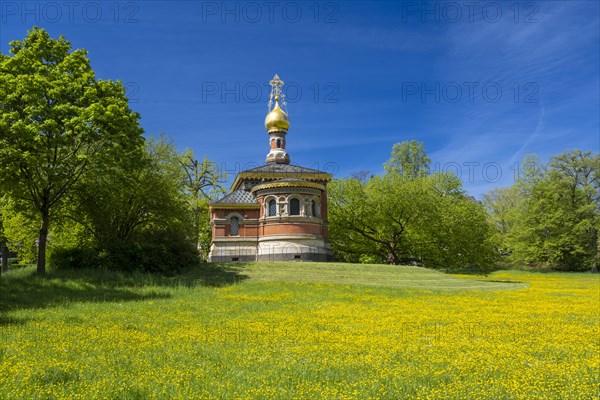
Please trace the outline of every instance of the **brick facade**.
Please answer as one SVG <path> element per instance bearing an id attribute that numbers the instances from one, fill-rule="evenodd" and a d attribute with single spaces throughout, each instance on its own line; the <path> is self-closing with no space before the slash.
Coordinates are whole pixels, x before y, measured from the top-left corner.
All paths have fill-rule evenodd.
<path id="1" fill-rule="evenodd" d="M 330 178 L 328 174 L 317 171 L 295 174 L 293 178 L 282 178 L 267 171 L 237 179 L 230 195 L 211 205 L 210 210 L 213 238 L 209 261 L 248 261 L 261 260 L 265 261 L 292 260 L 302 261 L 311 260 L 327 261 L 330 257 L 327 223 L 327 198 L 326 185 Z M 270 215 L 269 202 L 275 200 L 275 215 Z M 232 218 L 236 218 L 237 234 L 232 234 Z M 288 166 L 288 169 L 300 169 L 301 167 Z M 295 208 L 291 205 L 296 200 Z"/>

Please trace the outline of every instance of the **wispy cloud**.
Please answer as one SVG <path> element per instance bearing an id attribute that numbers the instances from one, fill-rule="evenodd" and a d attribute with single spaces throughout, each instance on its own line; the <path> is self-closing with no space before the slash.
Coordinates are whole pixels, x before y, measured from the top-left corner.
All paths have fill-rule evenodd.
<path id="1" fill-rule="evenodd" d="M 545 109 L 541 104 L 538 118 L 538 122 L 535 128 L 529 137 L 525 141 L 518 151 L 514 153 L 512 157 L 510 158 L 509 163 L 512 164 L 523 155 L 523 152 L 531 142 L 535 140 L 539 136 L 544 125 L 544 121 Z"/>

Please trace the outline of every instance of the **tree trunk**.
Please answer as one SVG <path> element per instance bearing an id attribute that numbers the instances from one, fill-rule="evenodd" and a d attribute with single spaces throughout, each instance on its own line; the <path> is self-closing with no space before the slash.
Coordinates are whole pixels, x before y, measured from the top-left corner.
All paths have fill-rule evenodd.
<path id="1" fill-rule="evenodd" d="M 394 265 L 399 265 L 400 263 L 400 259 L 395 250 L 389 249 L 388 258 L 388 263 Z"/>
<path id="2" fill-rule="evenodd" d="M 3 272 L 7 272 L 8 270 L 8 265 L 9 251 L 6 240 L 2 240 L 1 246 L 2 248 L 2 265 L 0 271 Z"/>
<path id="3" fill-rule="evenodd" d="M 46 271 L 46 253 L 47 241 L 49 222 L 49 212 L 46 210 L 42 210 L 42 220 L 41 227 L 39 233 L 38 253 L 37 268 L 37 273 L 43 275 Z"/>
<path id="4" fill-rule="evenodd" d="M 200 214 L 200 210 L 196 207 L 193 212 L 194 216 L 194 220 L 193 224 L 194 228 L 194 240 L 195 246 L 197 250 L 200 248 L 200 223 L 199 218 Z"/>

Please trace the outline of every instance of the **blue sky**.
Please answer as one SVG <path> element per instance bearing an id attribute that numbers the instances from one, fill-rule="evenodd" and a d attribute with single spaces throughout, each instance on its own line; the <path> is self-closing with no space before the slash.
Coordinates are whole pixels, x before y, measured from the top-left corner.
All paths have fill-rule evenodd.
<path id="1" fill-rule="evenodd" d="M 432 169 L 457 171 L 469 192 L 477 197 L 494 187 L 512 184 L 516 165 L 525 154 L 536 153 L 543 159 L 571 148 L 600 151 L 600 3 L 596 1 L 506 1 L 455 2 L 313 1 L 309 2 L 133 1 L 22 2 L 1 0 L 0 5 L 0 51 L 7 53 L 10 41 L 23 38 L 33 25 L 45 28 L 54 38 L 62 34 L 77 48 L 86 48 L 99 78 L 121 80 L 126 84 L 133 109 L 142 115 L 141 121 L 147 135 L 164 133 L 173 138 L 180 149 L 191 148 L 199 158 L 206 156 L 232 173 L 262 164 L 268 151 L 268 137 L 263 126 L 268 100 L 268 82 L 277 72 L 286 83 L 291 125 L 286 146 L 294 164 L 323 169 L 341 178 L 359 170 L 380 173 L 394 143 L 412 139 L 423 141 L 433 163 Z"/>

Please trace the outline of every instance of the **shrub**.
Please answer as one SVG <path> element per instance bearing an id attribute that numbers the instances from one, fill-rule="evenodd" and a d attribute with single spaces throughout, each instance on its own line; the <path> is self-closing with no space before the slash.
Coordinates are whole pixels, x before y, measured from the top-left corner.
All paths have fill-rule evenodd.
<path id="1" fill-rule="evenodd" d="M 60 270 L 67 269 L 73 269 L 77 270 L 91 268 L 96 268 L 100 267 L 100 261 L 98 251 L 92 248 L 78 247 L 76 248 L 54 248 L 49 257 L 49 264 L 54 269 Z"/>
<path id="2" fill-rule="evenodd" d="M 175 273 L 186 267 L 197 265 L 199 261 L 199 255 L 192 243 L 187 239 L 183 233 L 175 231 L 161 231 L 141 236 L 135 240 L 123 242 L 112 242 L 104 245 L 102 249 L 86 248 L 58 248 L 53 251 L 50 257 L 52 268 L 61 269 L 105 268 L 110 270 L 131 271 L 168 274 Z"/>

